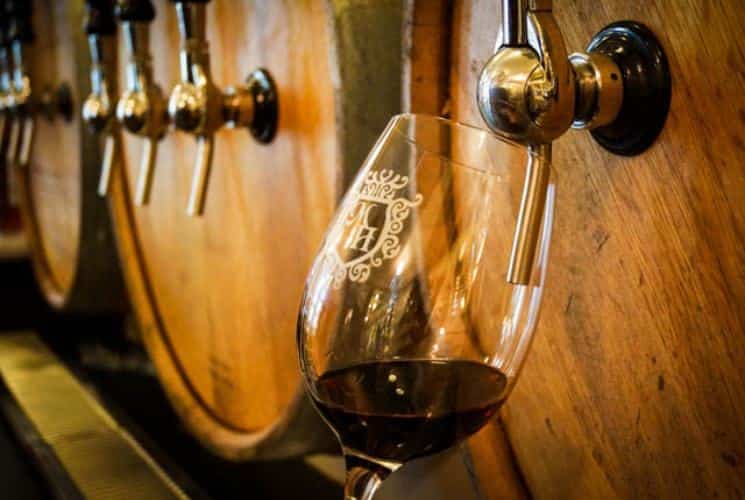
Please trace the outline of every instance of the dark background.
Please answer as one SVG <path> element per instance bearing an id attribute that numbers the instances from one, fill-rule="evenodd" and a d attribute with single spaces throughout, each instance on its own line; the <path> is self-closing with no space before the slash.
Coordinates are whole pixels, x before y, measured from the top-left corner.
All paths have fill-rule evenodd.
<path id="1" fill-rule="evenodd" d="M 293 460 L 237 464 L 225 461 L 210 454 L 188 433 L 171 408 L 160 386 L 145 352 L 133 334 L 132 319 L 128 317 L 97 317 L 61 315 L 50 310 L 39 293 L 28 260 L 0 260 L 0 334 L 22 330 L 35 330 L 67 365 L 99 398 L 116 419 L 129 431 L 187 493 L 195 497 L 207 497 L 219 499 L 338 499 L 342 497 L 341 487 L 321 474 L 301 460 Z M 13 492 L 13 499 L 50 498 L 49 486 L 42 479 L 35 461 L 21 447 L 3 415 L 0 422 L 0 476 L 5 491 Z"/>

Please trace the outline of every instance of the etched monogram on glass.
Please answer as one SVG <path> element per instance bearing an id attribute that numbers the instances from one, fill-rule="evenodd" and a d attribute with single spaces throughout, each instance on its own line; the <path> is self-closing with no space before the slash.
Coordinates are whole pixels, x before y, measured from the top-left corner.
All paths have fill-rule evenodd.
<path id="1" fill-rule="evenodd" d="M 356 198 L 343 215 L 344 224 L 339 227 L 340 234 L 332 234 L 331 239 L 339 241 L 344 254 L 353 256 L 344 261 L 336 247 L 330 247 L 326 255 L 331 265 L 334 278 L 334 287 L 339 288 L 347 277 L 354 282 L 363 282 L 368 279 L 372 268 L 378 267 L 386 260 L 395 258 L 400 251 L 401 247 L 398 235 L 403 229 L 412 208 L 421 203 L 422 197 L 419 193 L 411 201 L 407 196 L 406 189 L 409 183 L 409 177 L 398 174 L 391 170 L 387 169 L 368 173 L 356 194 Z"/>

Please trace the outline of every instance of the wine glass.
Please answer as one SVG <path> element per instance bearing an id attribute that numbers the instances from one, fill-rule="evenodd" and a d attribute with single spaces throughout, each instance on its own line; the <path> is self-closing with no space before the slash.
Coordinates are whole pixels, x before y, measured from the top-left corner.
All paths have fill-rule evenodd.
<path id="1" fill-rule="evenodd" d="M 480 429 L 496 413 L 514 385 L 535 328 L 545 274 L 553 211 L 554 185 L 549 184 L 535 255 L 527 284 L 508 284 L 506 276 L 526 165 L 540 160 L 527 148 L 506 141 L 484 130 L 428 115 L 402 114 L 393 118 L 373 148 L 343 200 L 308 277 L 298 320 L 298 343 L 300 364 L 312 402 L 341 442 L 347 468 L 346 499 L 369 500 L 386 477 L 407 461 L 447 449 Z"/>

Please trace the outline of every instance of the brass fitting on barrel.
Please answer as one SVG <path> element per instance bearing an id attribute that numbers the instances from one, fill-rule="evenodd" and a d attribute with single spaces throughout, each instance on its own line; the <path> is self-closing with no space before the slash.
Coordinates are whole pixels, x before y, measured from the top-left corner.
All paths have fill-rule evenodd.
<path id="1" fill-rule="evenodd" d="M 507 275 L 508 282 L 523 285 L 529 282 L 541 227 L 550 177 L 551 144 L 571 127 L 590 130 L 603 147 L 619 154 L 638 154 L 652 144 L 664 124 L 670 102 L 670 78 L 666 57 L 654 35 L 641 24 L 630 22 L 613 23 L 594 37 L 586 53 L 568 55 L 562 34 L 553 16 L 551 0 L 503 0 L 502 39 L 495 54 L 484 66 L 478 84 L 477 99 L 480 112 L 487 125 L 500 136 L 527 146 L 530 152 Z"/>
<path id="2" fill-rule="evenodd" d="M 128 132 L 143 137 L 144 141 L 134 199 L 136 205 L 145 205 L 149 201 L 157 152 L 157 144 L 165 134 L 167 125 L 166 101 L 160 87 L 154 82 L 151 57 L 149 47 L 149 26 L 155 16 L 155 11 L 150 0 L 118 0 L 115 10 L 115 16 L 120 22 L 128 59 L 126 70 L 126 88 L 119 100 L 116 109 L 117 120 Z"/>
<path id="3" fill-rule="evenodd" d="M 209 0 L 174 0 L 178 17 L 181 39 L 180 58 L 181 80 L 172 90 L 168 104 L 168 112 L 176 128 L 196 136 L 198 149 L 187 207 L 187 215 L 195 216 L 203 214 L 213 153 L 215 133 L 224 125 L 249 128 L 256 139 L 262 142 L 270 142 L 275 135 L 278 115 L 276 89 L 270 75 L 264 70 L 256 70 L 249 77 L 245 85 L 229 88 L 224 94 L 213 82 L 210 69 L 209 47 L 206 37 L 206 5 Z"/>
<path id="4" fill-rule="evenodd" d="M 8 145 L 6 153 L 9 165 L 25 166 L 29 163 L 30 148 L 34 130 L 34 121 L 32 111 L 32 97 L 31 80 L 26 64 L 28 53 L 34 38 L 31 21 L 31 7 L 29 3 L 18 1 L 7 1 L 4 14 L 8 24 L 7 33 L 9 64 L 12 68 L 5 105 L 10 120 L 10 131 Z"/>
<path id="5" fill-rule="evenodd" d="M 83 103 L 82 118 L 92 132 L 96 134 L 104 134 L 105 138 L 102 165 L 97 192 L 102 198 L 108 193 L 115 154 L 116 136 L 116 123 L 114 119 L 114 89 L 117 83 L 108 79 L 115 74 L 115 42 L 116 26 L 113 15 L 113 0 L 86 0 L 86 17 L 84 23 L 84 29 L 87 35 L 91 59 L 90 79 L 91 83 L 91 92 Z"/>
<path id="6" fill-rule="evenodd" d="M 68 83 L 62 83 L 56 88 L 47 85 L 40 93 L 32 90 L 32 80 L 27 63 L 30 56 L 31 45 L 34 40 L 31 3 L 23 0 L 8 0 L 5 5 L 5 14 L 8 24 L 7 38 L 10 43 L 10 54 L 13 69 L 8 92 L 6 96 L 6 108 L 12 117 L 7 157 L 9 164 L 24 167 L 28 165 L 35 126 L 35 115 L 41 113 L 50 121 L 54 119 L 56 115 L 60 115 L 68 122 L 72 119 L 73 111 L 72 91 Z"/>

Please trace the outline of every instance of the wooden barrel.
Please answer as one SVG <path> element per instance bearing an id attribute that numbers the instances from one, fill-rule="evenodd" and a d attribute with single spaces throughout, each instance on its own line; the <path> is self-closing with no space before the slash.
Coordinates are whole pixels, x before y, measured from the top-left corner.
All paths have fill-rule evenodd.
<path id="1" fill-rule="evenodd" d="M 159 144 L 149 205 L 139 207 L 132 202 L 143 139 L 126 133 L 122 137 L 126 168 L 116 168 L 112 191 L 115 224 L 129 290 L 146 345 L 172 403 L 193 433 L 208 447 L 228 459 L 274 458 L 339 447 L 304 395 L 297 359 L 295 326 L 304 280 L 341 193 L 390 117 L 401 108 L 402 3 L 398 1 L 338 1 L 213 0 L 207 7 L 207 28 L 213 77 L 219 88 L 240 84 L 253 69 L 266 68 L 278 87 L 279 123 L 276 136 L 270 144 L 259 144 L 247 130 L 220 129 L 216 135 L 212 170 L 203 217 L 188 217 L 186 210 L 196 148 L 194 136 L 169 131 Z M 179 78 L 177 19 L 172 2 L 154 1 L 157 13 L 149 31 L 156 83 L 168 94 Z M 120 65 L 127 59 L 121 49 Z"/>
<path id="2" fill-rule="evenodd" d="M 534 498 L 741 498 L 745 493 L 745 378 L 741 363 L 745 357 L 745 79 L 745 43 L 740 35 L 745 17 L 740 1 L 719 2 L 660 0 L 644 2 L 577 0 L 554 0 L 555 13 L 570 50 L 582 50 L 597 31 L 616 20 L 633 19 L 647 24 L 663 43 L 670 61 L 673 84 L 671 112 L 657 143 L 642 155 L 630 158 L 615 156 L 602 149 L 587 132 L 571 132 L 556 142 L 554 158 L 558 179 L 554 233 L 544 305 L 533 347 L 514 392 L 502 412 L 502 422 L 527 490 Z M 481 126 L 475 95 L 479 71 L 493 52 L 501 9 L 499 0 L 465 0 L 454 5 L 451 106 L 454 118 Z M 470 442 L 474 468 L 487 492 L 503 479 L 490 461 L 506 445 L 491 440 L 492 425 Z"/>
<path id="3" fill-rule="evenodd" d="M 56 308 L 71 312 L 100 313 L 124 310 L 125 298 L 106 201 L 97 196 L 96 189 L 100 168 L 100 157 L 98 139 L 86 130 L 80 119 L 80 105 L 90 91 L 88 49 L 82 28 L 83 1 L 34 0 L 33 4 L 35 40 L 30 51 L 32 87 L 38 98 L 45 88 L 57 89 L 60 84 L 68 84 L 71 91 L 73 107 L 72 119 L 68 122 L 59 115 L 50 121 L 39 112 L 35 119 L 35 130 L 28 167 L 16 168 L 19 187 L 22 218 L 27 232 L 34 269 L 42 291 L 49 303 Z"/>
<path id="4" fill-rule="evenodd" d="M 6 160 L 10 141 L 11 129 L 11 122 L 9 113 L 4 108 L 0 113 L 0 258 L 16 257 L 25 254 L 25 240 L 21 231 L 21 220 L 18 205 L 18 190 L 14 173 Z M 3 48 L 7 47 L 5 19 L 0 24 L 2 31 L 0 38 Z M 9 63 L 10 57 L 10 50 L 5 51 L 6 62 Z"/>
<path id="5" fill-rule="evenodd" d="M 742 77 L 731 69 L 743 66 L 742 42 L 731 37 L 743 20 L 733 0 L 720 10 L 701 4 L 657 0 L 642 6 L 611 0 L 600 9 L 590 0 L 556 1 L 556 14 L 571 50 L 582 50 L 595 32 L 616 19 L 636 19 L 649 25 L 665 45 L 672 66 L 674 86 L 671 114 L 658 143 L 641 157 L 623 158 L 609 155 L 584 132 L 569 133 L 556 144 L 555 162 L 559 177 L 555 235 L 545 305 L 533 350 L 501 418 L 469 441 L 465 454 L 447 462 L 440 477 L 466 470 L 474 497 L 613 497 L 736 496 L 743 492 L 743 376 L 736 364 L 743 351 L 743 189 L 741 102 L 721 102 L 744 94 Z M 280 127 L 275 142 L 262 147 L 243 131 L 219 131 L 205 217 L 191 220 L 184 214 L 195 147 L 192 138 L 172 133 L 161 142 L 150 206 L 134 208 L 131 199 L 136 171 L 128 165 L 114 181 L 114 206 L 127 277 L 148 348 L 172 401 L 192 430 L 210 447 L 229 458 L 281 456 L 321 448 L 317 423 L 300 394 L 294 342 L 295 315 L 304 276 L 338 196 L 388 117 L 400 109 L 448 113 L 457 120 L 482 125 L 474 96 L 480 68 L 494 50 L 500 11 L 498 0 L 451 2 L 290 2 L 215 1 L 208 7 L 214 78 L 222 87 L 239 82 L 254 67 L 267 67 L 279 85 Z M 177 32 L 172 6 L 158 1 L 158 16 L 151 31 L 157 80 L 167 89 L 177 80 Z M 139 139 L 125 137 L 127 157 L 139 156 Z"/>

